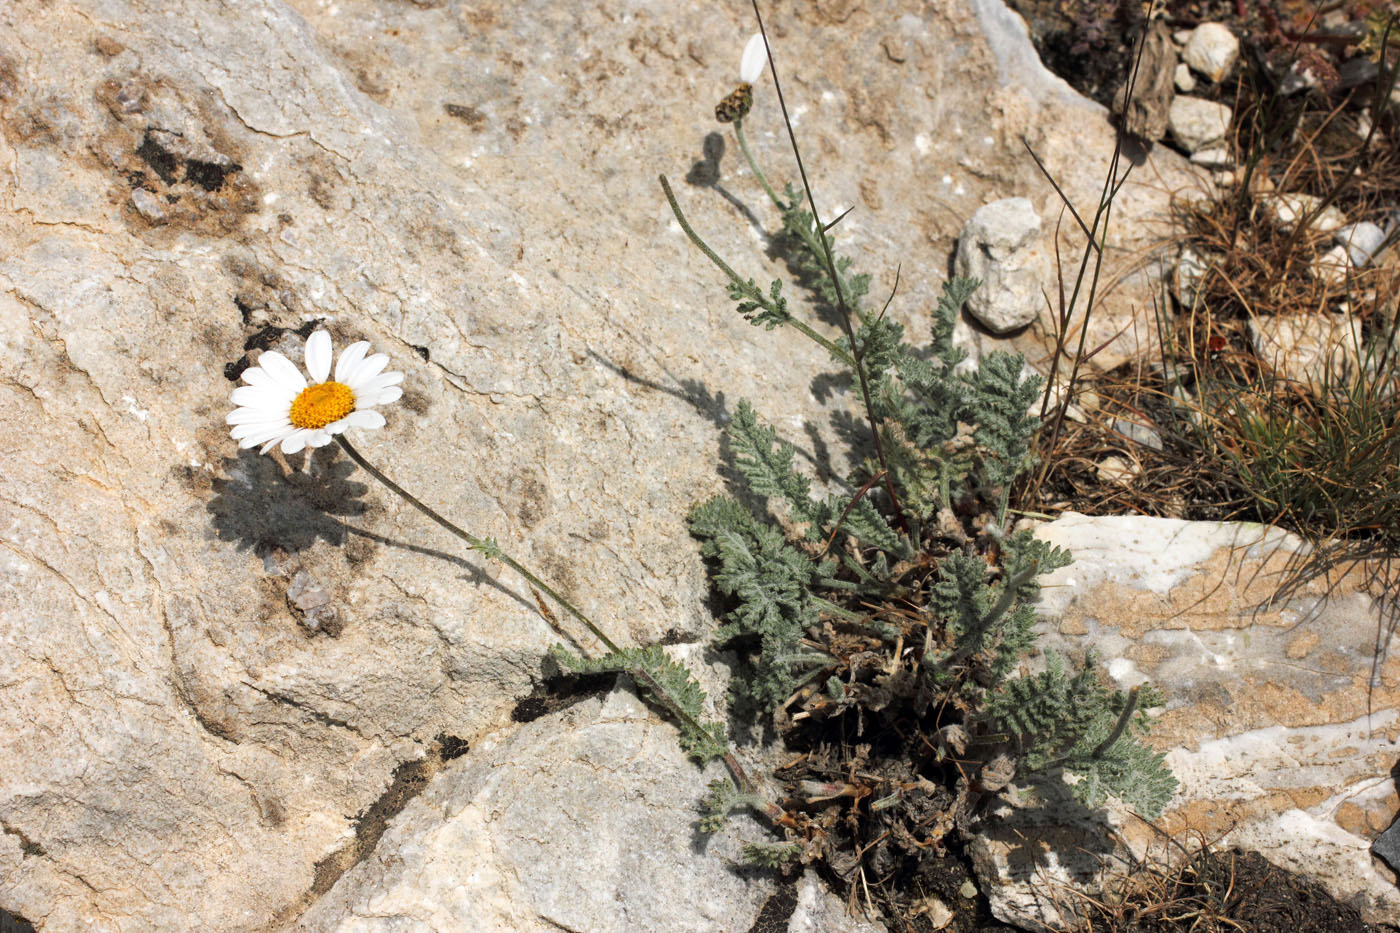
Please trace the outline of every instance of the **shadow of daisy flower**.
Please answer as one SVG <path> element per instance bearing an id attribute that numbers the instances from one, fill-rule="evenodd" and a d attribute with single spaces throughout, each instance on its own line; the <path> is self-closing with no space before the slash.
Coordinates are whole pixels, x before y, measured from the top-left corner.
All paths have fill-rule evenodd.
<path id="1" fill-rule="evenodd" d="M 214 481 L 214 495 L 207 506 L 219 539 L 260 554 L 279 548 L 291 554 L 307 549 L 319 539 L 337 547 L 345 543 L 347 531 L 342 519 L 362 515 L 366 507 L 363 499 L 368 485 L 348 479 L 356 470 L 354 463 L 340 457 L 330 447 L 313 450 L 305 469 L 286 469 L 278 460 L 243 449 L 236 458 L 224 458 L 221 465 L 225 478 Z M 292 462 L 302 461 L 305 455 L 294 455 Z"/>

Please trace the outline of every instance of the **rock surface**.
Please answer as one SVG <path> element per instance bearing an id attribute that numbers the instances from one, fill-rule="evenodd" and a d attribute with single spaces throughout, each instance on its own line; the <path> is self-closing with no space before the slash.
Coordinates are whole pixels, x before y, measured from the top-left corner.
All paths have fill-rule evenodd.
<path id="1" fill-rule="evenodd" d="M 1318 391 L 1327 386 L 1339 386 L 1358 373 L 1363 339 L 1361 322 L 1348 314 L 1311 314 L 1306 316 L 1261 316 L 1249 321 L 1247 327 L 1250 340 L 1258 357 L 1282 377 L 1309 386 Z M 1343 278 L 1347 260 L 1344 252 L 1333 257 L 1342 267 Z"/>
<path id="2" fill-rule="evenodd" d="M 536 1 L 466 3 L 90 0 L 66 4 L 21 0 L 0 6 L 0 427 L 8 453 L 0 481 L 5 557 L 0 616 L 0 907 L 46 931 L 289 929 L 377 846 L 377 835 L 436 773 L 477 768 L 475 743 L 509 728 L 511 710 L 538 685 L 545 647 L 584 636 L 550 628 L 517 577 L 471 556 L 332 450 L 290 460 L 236 452 L 223 420 L 237 373 L 270 346 L 295 354 L 318 320 L 338 339 L 369 338 L 409 375 L 386 429 L 357 441 L 364 455 L 425 500 L 503 545 L 557 583 L 621 642 L 696 642 L 712 630 L 704 568 L 683 528 L 689 506 L 720 489 L 718 431 L 742 396 L 796 442 L 822 402 L 807 388 L 829 366 L 824 352 L 790 334 L 757 331 L 735 316 L 716 272 L 683 237 L 655 183 L 669 172 L 696 228 L 742 272 L 767 283 L 785 270 L 762 252 L 778 221 L 712 116 L 754 25 L 739 13 L 646 0 L 595 6 Z M 1022 147 L 1026 139 L 1078 206 L 1094 204 L 1114 143 L 1105 114 L 1039 67 L 1021 23 L 994 0 L 939 6 L 881 1 L 776 4 L 769 24 L 821 208 L 856 203 L 837 240 L 882 291 L 905 271 L 889 313 L 923 334 L 962 220 L 988 200 L 1022 194 L 1046 210 L 1057 198 Z M 1174 153 L 1157 153 L 1120 195 L 1106 249 L 1111 264 L 1136 257 L 1185 171 Z M 760 86 L 745 126 L 774 180 L 795 177 L 771 86 Z M 1148 307 L 1144 294 L 1120 293 L 1125 308 Z M 838 439 L 811 442 L 818 465 Z M 759 902 L 747 881 L 735 902 Z"/>
<path id="3" fill-rule="evenodd" d="M 405 930 L 444 931 L 463 929 L 462 918 L 471 918 L 473 930 L 531 931 L 748 930 L 774 891 L 764 873 L 733 871 L 741 832 L 760 840 L 768 837 L 760 827 L 745 824 L 704 844 L 693 828 L 703 785 L 677 744 L 672 727 L 660 723 L 629 689 L 620 689 L 498 737 L 489 737 L 449 767 L 403 810 L 369 856 L 344 875 L 334 889 L 303 915 L 295 929 L 309 933 L 394 933 Z M 871 933 L 883 929 L 848 916 L 844 903 L 812 875 L 805 879 L 785 928 L 793 932 Z"/>
<path id="4" fill-rule="evenodd" d="M 1231 108 L 1227 105 L 1185 95 L 1177 95 L 1171 102 L 1168 115 L 1169 130 L 1173 140 L 1189 154 L 1213 147 L 1225 140 L 1229 131 L 1232 117 Z"/>
<path id="5" fill-rule="evenodd" d="M 1395 631 L 1363 590 L 1362 571 L 1302 583 L 1267 605 L 1299 568 L 1304 549 L 1295 537 L 1256 526 L 1135 517 L 1090 517 L 1070 514 L 1040 527 L 1037 535 L 1074 553 L 1075 563 L 1047 577 L 1041 605 L 1042 644 L 1068 653 L 1096 650 L 1108 674 L 1124 689 L 1149 681 L 1165 692 L 1166 702 L 1151 737 L 1182 784 L 1160 827 L 1258 851 L 1275 863 L 1318 879 L 1338 899 L 1357 906 L 1374 922 L 1400 921 L 1400 890 L 1390 869 L 1367 851 L 1400 809 L 1393 769 L 1400 750 L 1400 656 L 1376 653 Z M 1002 820 L 975 846 L 979 871 L 998 916 L 1012 922 L 1044 922 L 1055 918 L 1055 880 L 1092 881 L 1103 864 L 1105 827 L 1114 827 L 1139 857 L 1159 842 L 1152 829 L 1125 812 L 1084 813 L 1072 805 L 1001 808 Z"/>
<path id="6" fill-rule="evenodd" d="M 1048 265 L 1038 240 L 1041 230 L 1041 219 L 1027 198 L 1007 198 L 982 206 L 971 217 L 960 234 L 955 261 L 956 275 L 977 279 L 981 284 L 967 301 L 967 311 L 994 334 L 1005 334 L 1026 326 L 1037 319 L 1045 302 L 1043 291 L 1047 283 Z"/>
<path id="7" fill-rule="evenodd" d="M 1183 62 L 1196 72 L 1216 83 L 1220 82 L 1239 59 L 1239 40 L 1226 25 L 1218 23 L 1204 23 L 1193 30 L 1181 53 Z"/>

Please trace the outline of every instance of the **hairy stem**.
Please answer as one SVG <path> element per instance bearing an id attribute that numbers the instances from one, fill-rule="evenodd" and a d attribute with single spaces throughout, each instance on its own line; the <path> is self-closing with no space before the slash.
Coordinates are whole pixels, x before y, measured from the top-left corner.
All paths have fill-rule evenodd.
<path id="1" fill-rule="evenodd" d="M 777 309 L 769 298 L 759 289 L 740 277 L 722 258 L 701 239 L 685 218 L 666 176 L 661 174 L 659 180 L 672 211 L 686 235 L 730 280 L 734 285 L 743 290 L 746 296 L 771 312 L 777 313 Z M 855 360 L 836 344 L 817 333 L 804 323 L 786 315 L 782 320 L 819 345 L 835 358 L 851 366 L 855 366 Z"/>
<path id="2" fill-rule="evenodd" d="M 767 195 L 773 203 L 780 211 L 785 210 L 788 206 L 778 197 L 758 165 L 756 160 L 751 151 L 742 128 L 742 120 L 736 120 L 733 124 L 735 134 L 741 149 L 752 171 Z"/>
<path id="3" fill-rule="evenodd" d="M 335 437 L 338 444 L 354 462 L 396 495 L 417 509 L 433 521 L 465 542 L 471 549 L 501 561 L 521 575 L 536 588 L 546 594 L 597 637 L 610 652 L 619 653 L 620 648 L 575 606 L 520 563 L 502 551 L 497 543 L 474 535 L 449 520 L 408 492 L 367 461 L 341 433 Z M 732 751 L 726 750 L 722 757 L 740 789 L 759 802 L 757 808 L 775 823 L 787 816 L 784 810 L 761 795 Z M 648 671 L 642 668 L 629 668 L 627 673 L 643 684 L 670 714 L 698 731 L 703 731 L 701 724 L 673 699 Z"/>
<path id="4" fill-rule="evenodd" d="M 493 541 L 475 536 L 444 517 L 398 485 L 366 460 L 343 435 L 334 436 L 339 445 L 354 462 L 392 492 L 420 511 L 436 523 L 467 543 L 470 548 L 500 560 L 521 575 L 535 587 L 546 594 L 597 637 L 609 651 L 618 652 L 619 648 L 606 634 L 569 601 L 521 564 L 507 554 Z"/>

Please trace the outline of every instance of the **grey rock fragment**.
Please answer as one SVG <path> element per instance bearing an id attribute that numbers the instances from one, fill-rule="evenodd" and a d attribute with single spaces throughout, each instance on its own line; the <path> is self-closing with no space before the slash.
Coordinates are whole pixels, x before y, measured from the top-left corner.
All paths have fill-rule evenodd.
<path id="1" fill-rule="evenodd" d="M 1239 56 L 1239 40 L 1227 27 L 1218 23 L 1204 23 L 1194 29 L 1182 53 L 1183 61 L 1197 72 L 1213 82 L 1219 82 L 1235 64 Z"/>
<path id="2" fill-rule="evenodd" d="M 1134 442 L 1158 451 L 1163 450 L 1163 442 L 1158 432 L 1149 426 L 1123 419 L 1114 419 L 1112 423 L 1113 429 Z"/>
<path id="3" fill-rule="evenodd" d="M 1400 871 L 1400 818 L 1394 823 L 1377 838 L 1371 848 L 1372 853 L 1383 860 L 1394 870 Z"/>
<path id="4" fill-rule="evenodd" d="M 960 233 L 954 271 L 960 276 L 976 278 L 982 283 L 966 304 L 969 313 L 995 334 L 1005 334 L 1025 326 L 1035 320 L 1043 301 L 1042 292 L 1046 267 L 1044 255 L 1036 243 L 1041 230 L 1041 219 L 1027 198 L 1007 198 L 984 206 L 975 212 Z"/>
<path id="5" fill-rule="evenodd" d="M 143 188 L 137 188 L 132 192 L 130 200 L 137 211 L 151 223 L 163 223 L 167 217 L 160 203 L 159 199 L 151 192 Z"/>
<path id="6" fill-rule="evenodd" d="M 1127 81 L 1118 89 L 1113 102 L 1113 111 L 1123 117 L 1123 126 L 1130 133 L 1143 139 L 1154 141 L 1162 138 L 1166 133 L 1168 122 L 1168 112 L 1174 92 L 1175 74 L 1177 67 L 1176 53 L 1164 22 L 1158 21 L 1149 32 L 1136 75 L 1132 80 L 1132 99 L 1124 103 L 1130 85 Z"/>
<path id="7" fill-rule="evenodd" d="M 1368 221 L 1346 225 L 1338 229 L 1334 236 L 1335 241 L 1346 249 L 1350 257 L 1352 265 L 1359 268 L 1367 265 L 1379 250 L 1385 240 L 1385 231 L 1377 225 Z"/>
<path id="8" fill-rule="evenodd" d="M 1229 132 L 1233 111 L 1226 105 L 1179 94 L 1172 101 L 1168 115 L 1169 130 L 1173 139 L 1190 154 L 1223 142 Z"/>

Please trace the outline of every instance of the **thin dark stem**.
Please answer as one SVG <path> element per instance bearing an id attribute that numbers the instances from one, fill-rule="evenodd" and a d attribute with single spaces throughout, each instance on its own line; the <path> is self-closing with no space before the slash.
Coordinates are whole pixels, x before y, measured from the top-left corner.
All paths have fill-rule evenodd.
<path id="1" fill-rule="evenodd" d="M 832 252 L 825 233 L 805 169 L 785 101 L 776 67 L 757 0 L 750 0 L 763 37 L 775 88 L 808 203 L 811 208 L 814 226 L 823 259 L 836 294 L 840 319 L 854 358 L 854 369 L 858 379 L 877 458 L 885 475 L 885 487 L 898 523 L 906 535 L 911 534 L 894 487 L 879 431 L 879 423 L 875 415 L 868 379 L 863 361 L 863 354 L 855 335 L 850 306 L 847 302 Z"/>
<path id="2" fill-rule="evenodd" d="M 608 636 L 569 601 L 521 564 L 503 551 L 496 542 L 478 537 L 466 531 L 444 517 L 398 485 L 366 460 L 343 435 L 339 434 L 334 437 L 339 445 L 353 461 L 392 492 L 417 509 L 433 521 L 468 544 L 470 548 L 500 560 L 520 574 L 535 587 L 546 594 L 597 637 L 609 651 L 617 653 L 620 649 Z"/>
<path id="3" fill-rule="evenodd" d="M 761 290 L 744 280 L 712 249 L 699 236 L 691 226 L 682 211 L 666 176 L 662 174 L 658 178 L 675 217 L 687 236 L 730 280 L 732 284 L 741 289 L 747 297 L 757 302 L 768 311 L 776 312 L 776 306 Z M 787 314 L 783 319 L 783 323 L 794 328 L 820 346 L 835 358 L 854 366 L 854 359 L 833 342 L 820 335 L 807 325 Z"/>

